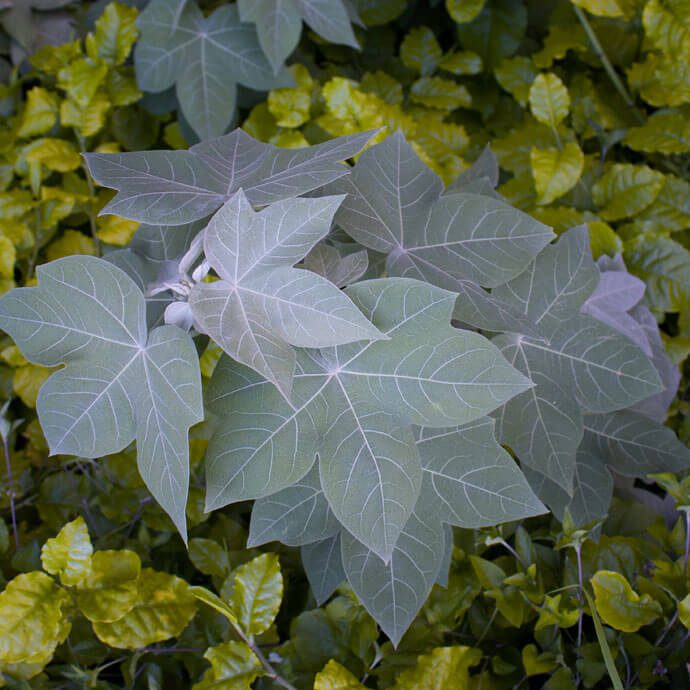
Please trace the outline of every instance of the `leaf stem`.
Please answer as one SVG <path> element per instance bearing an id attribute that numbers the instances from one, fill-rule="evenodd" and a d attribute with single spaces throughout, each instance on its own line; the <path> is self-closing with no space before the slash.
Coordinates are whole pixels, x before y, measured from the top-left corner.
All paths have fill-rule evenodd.
<path id="1" fill-rule="evenodd" d="M 638 121 L 642 122 L 644 120 L 635 106 L 635 102 L 627 90 L 624 84 L 618 75 L 600 43 L 597 36 L 588 20 L 584 11 L 576 5 L 573 5 L 573 9 L 589 40 L 594 53 L 601 62 L 603 67 L 614 87 L 626 104 L 632 111 Z"/>
<path id="2" fill-rule="evenodd" d="M 84 171 L 89 193 L 89 221 L 91 234 L 95 247 L 97 256 L 101 256 L 100 240 L 98 239 L 96 217 L 94 211 L 95 185 L 92 177 L 84 161 L 82 167 Z M 86 140 L 81 134 L 76 133 L 81 153 L 86 152 Z"/>
<path id="3" fill-rule="evenodd" d="M 3 434 L 3 450 L 5 458 L 7 480 L 8 484 L 7 492 L 10 502 L 11 520 L 15 547 L 15 551 L 18 551 L 20 546 L 16 515 L 16 509 L 13 485 L 13 480 L 9 449 L 9 445 L 7 437 Z"/>
<path id="4" fill-rule="evenodd" d="M 688 572 L 688 564 L 690 556 L 690 511 L 685 511 L 685 530 L 686 532 L 684 557 L 683 566 L 683 572 L 687 578 Z"/>

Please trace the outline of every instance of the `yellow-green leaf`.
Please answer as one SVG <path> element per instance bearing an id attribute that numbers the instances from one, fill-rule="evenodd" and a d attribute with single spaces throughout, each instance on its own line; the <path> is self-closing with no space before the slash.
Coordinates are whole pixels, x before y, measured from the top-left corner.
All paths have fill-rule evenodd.
<path id="1" fill-rule="evenodd" d="M 615 629 L 625 632 L 634 632 L 657 619 L 662 613 L 661 605 L 647 594 L 639 595 L 634 591 L 625 577 L 618 572 L 602 570 L 597 572 L 590 580 L 594 591 L 596 608 L 603 621 Z"/>
<path id="2" fill-rule="evenodd" d="M 83 106 L 79 105 L 74 99 L 70 98 L 63 101 L 60 107 L 60 116 L 62 125 L 76 128 L 82 136 L 86 137 L 95 135 L 105 125 L 105 117 L 111 105 L 106 93 L 98 92 L 94 95 L 93 99 Z"/>
<path id="3" fill-rule="evenodd" d="M 14 370 L 12 385 L 14 393 L 18 396 L 27 407 L 35 408 L 39 391 L 49 376 L 53 373 L 53 369 L 30 363 Z"/>
<path id="4" fill-rule="evenodd" d="M 643 23 L 647 37 L 658 49 L 679 59 L 687 61 L 690 51 L 690 0 L 649 0 L 644 7 L 643 16 Z"/>
<path id="5" fill-rule="evenodd" d="M 63 585 L 70 586 L 79 585 L 90 573 L 93 550 L 87 526 L 83 518 L 79 516 L 75 520 L 64 525 L 56 537 L 48 539 L 44 544 L 41 551 L 41 559 L 44 570 L 50 574 L 59 576 Z"/>
<path id="6" fill-rule="evenodd" d="M 147 568 L 141 571 L 136 600 L 133 607 L 122 617 L 113 622 L 98 622 L 93 624 L 94 631 L 101 641 L 115 648 L 135 649 L 153 644 L 180 635 L 192 619 L 196 611 L 196 600 L 185 581 L 175 576 Z"/>
<path id="7" fill-rule="evenodd" d="M 504 60 L 498 65 L 494 71 L 495 76 L 500 86 L 508 92 L 525 108 L 528 101 L 531 86 L 538 73 L 538 72 L 531 59 L 524 56 L 516 56 Z"/>
<path id="8" fill-rule="evenodd" d="M 65 638 L 69 631 L 69 624 L 64 617 L 63 609 L 69 603 L 69 595 L 49 576 L 42 572 L 37 571 L 19 575 L 10 581 L 0 596 L 0 663 L 36 663 L 47 658 Z"/>
<path id="9" fill-rule="evenodd" d="M 95 552 L 91 559 L 91 567 L 85 579 L 79 583 L 76 598 L 77 604 L 84 616 L 93 622 L 112 622 L 121 618 L 134 607 L 138 596 L 138 583 L 141 570 L 141 561 L 137 554 L 128 550 L 101 550 Z"/>
<path id="10" fill-rule="evenodd" d="M 78 39 L 58 46 L 54 45 L 47 45 L 43 47 L 31 56 L 30 60 L 33 65 L 40 70 L 50 75 L 56 75 L 64 67 L 82 54 L 81 41 Z"/>
<path id="11" fill-rule="evenodd" d="M 201 538 L 190 539 L 188 550 L 189 558 L 197 569 L 204 574 L 221 577 L 227 576 L 230 569 L 230 565 L 227 550 L 217 542 L 211 539 Z"/>
<path id="12" fill-rule="evenodd" d="M 556 130 L 559 123 L 567 117 L 570 107 L 570 99 L 568 91 L 560 78 L 551 72 L 537 75 L 529 89 L 529 102 L 532 113 L 537 120 Z"/>
<path id="13" fill-rule="evenodd" d="M 42 87 L 36 86 L 28 91 L 24 108 L 21 115 L 20 122 L 16 135 L 21 138 L 37 136 L 47 133 L 55 124 L 58 112 L 58 96 Z"/>
<path id="14" fill-rule="evenodd" d="M 105 216 L 99 216 L 97 220 L 98 230 L 97 234 L 99 239 L 107 244 L 118 246 L 127 246 L 139 225 L 138 222 L 127 219 L 114 215 L 107 215 Z"/>
<path id="15" fill-rule="evenodd" d="M 655 231 L 662 233 L 683 231 L 690 228 L 690 183 L 683 179 L 672 175 L 666 175 L 661 190 L 656 198 L 642 213 L 637 216 L 637 220 L 653 226 Z"/>
<path id="16" fill-rule="evenodd" d="M 638 214 L 650 205 L 658 195 L 664 183 L 664 178 L 663 174 L 644 165 L 635 165 L 631 163 L 613 163 L 592 187 L 592 195 L 594 202 L 600 209 L 599 213 L 604 220 L 619 220 Z"/>
<path id="17" fill-rule="evenodd" d="M 572 189 L 581 177 L 584 166 L 584 154 L 576 142 L 568 142 L 561 149 L 553 147 L 542 149 L 532 147 L 530 156 L 532 172 L 537 193 L 537 204 L 544 205 L 549 204 Z"/>
<path id="18" fill-rule="evenodd" d="M 400 48 L 400 58 L 405 65 L 423 76 L 429 76 L 434 72 L 442 56 L 442 50 L 433 32 L 427 26 L 419 26 L 411 30 L 402 41 Z"/>
<path id="19" fill-rule="evenodd" d="M 14 275 L 14 266 L 16 259 L 16 251 L 15 246 L 11 239 L 4 235 L 0 235 L 0 278 L 7 279 L 13 279 Z"/>
<path id="20" fill-rule="evenodd" d="M 71 99 L 80 107 L 84 107 L 91 101 L 100 85 L 104 81 L 108 71 L 107 65 L 99 60 L 85 57 L 77 59 L 58 73 L 58 86 L 66 91 Z"/>
<path id="21" fill-rule="evenodd" d="M 679 618 L 682 624 L 690 631 L 690 594 L 683 599 L 678 603 L 678 612 Z"/>
<path id="22" fill-rule="evenodd" d="M 474 52 L 470 51 L 459 51 L 446 54 L 439 64 L 439 67 L 445 71 L 458 75 L 474 75 L 480 73 L 483 65 L 481 56 Z"/>
<path id="23" fill-rule="evenodd" d="M 53 261 L 74 254 L 91 255 L 95 255 L 95 247 L 93 239 L 81 232 L 74 230 L 66 230 L 60 237 L 52 242 L 46 250 L 46 260 Z"/>
<path id="24" fill-rule="evenodd" d="M 469 668 L 479 663 L 482 657 L 481 650 L 465 646 L 435 648 L 431 653 L 418 657 L 415 667 L 401 673 L 398 677 L 394 686 L 394 690 L 457 690 L 467 690 L 469 683 Z"/>
<path id="25" fill-rule="evenodd" d="M 273 116 L 277 125 L 281 127 L 292 128 L 296 128 L 309 121 L 310 116 L 311 104 L 311 89 L 295 88 L 283 88 L 273 90 L 269 93 L 267 101 L 269 111 Z"/>
<path id="26" fill-rule="evenodd" d="M 128 6 L 118 2 L 111 2 L 107 6 L 95 24 L 95 31 L 86 38 L 86 50 L 92 58 L 98 57 L 113 65 L 120 65 L 125 61 L 137 37 L 136 19 L 138 14 L 136 8 Z"/>
<path id="27" fill-rule="evenodd" d="M 605 221 L 590 221 L 587 223 L 589 234 L 590 244 L 592 255 L 595 260 L 604 254 L 611 256 L 621 253 L 623 248 L 623 242 L 617 233 Z"/>
<path id="28" fill-rule="evenodd" d="M 271 553 L 264 553 L 238 568 L 235 575 L 231 604 L 241 626 L 248 635 L 256 635 L 265 632 L 273 622 L 280 607 L 283 591 L 283 582 L 278 557 Z"/>
<path id="29" fill-rule="evenodd" d="M 113 106 L 125 106 L 136 102 L 142 97 L 142 93 L 137 87 L 134 69 L 129 66 L 121 66 L 110 70 L 106 79 L 106 89 L 109 98 Z"/>
<path id="30" fill-rule="evenodd" d="M 81 158 L 74 145 L 70 142 L 63 139 L 55 138 L 43 138 L 34 143 L 26 156 L 26 160 L 30 163 L 35 163 L 42 164 L 51 171 L 64 172 L 68 172 L 79 168 L 81 164 Z"/>
<path id="31" fill-rule="evenodd" d="M 522 649 L 522 660 L 526 675 L 530 676 L 543 674 L 552 672 L 558 666 L 558 662 L 553 654 L 549 652 L 539 652 L 537 646 L 533 644 L 529 644 Z"/>
<path id="32" fill-rule="evenodd" d="M 35 204 L 34 200 L 31 194 L 28 190 L 13 189 L 6 192 L 0 192 L 0 218 L 4 221 L 19 218 L 33 208 Z"/>
<path id="33" fill-rule="evenodd" d="M 539 617 L 535 625 L 535 631 L 554 625 L 564 628 L 570 627 L 579 621 L 579 609 L 576 607 L 568 607 L 561 604 L 563 594 L 559 594 L 554 596 L 545 595 L 543 604 L 539 611 Z"/>
<path id="34" fill-rule="evenodd" d="M 210 648 L 205 652 L 204 656 L 211 664 L 211 668 L 204 675 L 201 681 L 193 686 L 192 690 L 250 690 L 251 685 L 256 678 L 263 674 L 263 668 L 257 657 L 247 645 L 241 642 L 230 641 Z"/>
<path id="35" fill-rule="evenodd" d="M 204 587 L 198 586 L 190 587 L 191 594 L 198 600 L 225 616 L 233 625 L 238 625 L 238 620 L 235 611 L 224 601 L 217 595 Z"/>
<path id="36" fill-rule="evenodd" d="M 335 660 L 330 660 L 322 670 L 316 675 L 314 683 L 314 690 L 365 690 L 365 686 L 362 685 L 354 675 Z"/>
<path id="37" fill-rule="evenodd" d="M 652 306 L 660 311 L 679 312 L 690 309 L 690 251 L 669 237 L 642 234 L 624 243 L 623 257 L 630 271 L 645 281 L 647 285 L 647 296 Z"/>
<path id="38" fill-rule="evenodd" d="M 437 108 L 443 110 L 451 110 L 470 107 L 472 100 L 469 92 L 465 86 L 444 78 L 435 76 L 433 77 L 424 77 L 414 82 L 410 90 L 410 99 L 414 102 L 432 108 Z"/>
<path id="39" fill-rule="evenodd" d="M 686 110 L 671 110 L 667 111 L 656 111 L 642 126 L 630 128 L 623 142 L 634 150 L 649 153 L 656 152 L 668 154 L 690 153 L 690 113 Z"/>
<path id="40" fill-rule="evenodd" d="M 629 16 L 631 11 L 634 11 L 634 3 L 630 0 L 571 0 L 574 4 L 596 16 L 605 17 L 620 17 Z"/>
<path id="41" fill-rule="evenodd" d="M 481 11 L 486 3 L 486 0 L 446 0 L 446 9 L 455 22 L 460 23 L 467 23 L 473 21 Z"/>

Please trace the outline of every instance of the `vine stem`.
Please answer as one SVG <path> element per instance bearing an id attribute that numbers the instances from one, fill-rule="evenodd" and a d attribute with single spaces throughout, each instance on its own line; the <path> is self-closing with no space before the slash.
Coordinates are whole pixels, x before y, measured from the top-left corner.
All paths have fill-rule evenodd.
<path id="1" fill-rule="evenodd" d="M 686 510 L 685 513 L 685 530 L 686 532 L 684 558 L 683 565 L 684 563 L 683 571 L 687 578 L 688 570 L 688 564 L 690 556 L 690 511 Z"/>
<path id="2" fill-rule="evenodd" d="M 7 491 L 10 502 L 10 506 L 11 516 L 13 535 L 15 547 L 15 551 L 19 551 L 19 538 L 16 515 L 15 497 L 12 484 L 13 480 L 8 440 L 4 435 L 3 438 L 3 448 L 5 459 L 7 480 L 8 484 L 8 491 Z"/>
<path id="3" fill-rule="evenodd" d="M 576 5 L 573 5 L 573 9 L 577 17 L 585 32 L 595 54 L 600 61 L 615 89 L 623 99 L 625 103 L 632 111 L 639 122 L 644 121 L 636 107 L 633 99 L 624 85 L 600 43 L 597 36 L 588 20 L 584 11 Z"/>
<path id="4" fill-rule="evenodd" d="M 89 205 L 89 221 L 91 234 L 94 242 L 97 257 L 101 255 L 100 246 L 100 241 L 98 237 L 96 218 L 94 212 L 95 184 L 92 177 L 85 162 L 81 164 L 85 174 L 90 198 Z M 80 149 L 82 153 L 86 152 L 86 140 L 81 134 L 76 133 Z"/>

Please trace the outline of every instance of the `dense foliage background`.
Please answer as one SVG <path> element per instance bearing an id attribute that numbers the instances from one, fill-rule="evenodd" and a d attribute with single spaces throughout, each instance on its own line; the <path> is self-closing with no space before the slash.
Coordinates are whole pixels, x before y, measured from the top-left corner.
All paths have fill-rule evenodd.
<path id="1" fill-rule="evenodd" d="M 690 4 L 682 0 L 426 0 L 330 0 L 337 27 L 325 28 L 287 2 L 291 40 L 276 41 L 265 22 L 271 2 L 239 3 L 238 15 L 222 2 L 200 2 L 202 13 L 252 30 L 270 65 L 265 83 L 213 59 L 147 84 L 146 59 L 154 49 L 172 49 L 138 13 L 146 3 L 0 2 L 0 229 L 0 289 L 34 285 L 36 265 L 72 254 L 100 255 L 129 243 L 138 223 L 98 212 L 114 195 L 91 180 L 79 153 L 183 148 L 239 124 L 255 138 L 284 147 L 297 147 L 383 126 L 379 139 L 400 128 L 421 158 L 449 184 L 489 145 L 500 163 L 499 194 L 559 232 L 586 223 L 594 257 L 622 255 L 628 270 L 646 283 L 645 302 L 658 320 L 666 352 L 683 374 L 666 422 L 686 444 L 690 441 L 690 397 Z M 6 467 L 1 482 L 0 568 L 7 587 L 0 597 L 0 684 L 17 688 L 233 688 L 286 686 L 326 688 L 610 688 L 690 687 L 690 603 L 688 579 L 690 480 L 665 475 L 634 484 L 619 478 L 607 519 L 585 526 L 547 516 L 478 531 L 456 529 L 448 586 L 437 585 L 409 631 L 395 649 L 346 586 L 320 608 L 310 591 L 298 550 L 274 544 L 246 549 L 249 504 L 203 513 L 203 461 L 209 430 L 192 428 L 189 551 L 143 485 L 131 450 L 96 460 L 49 454 L 34 411 L 38 389 L 52 371 L 27 362 L 8 336 L 0 344 L 0 390 L 4 403 L 0 424 Z M 220 79 L 221 108 L 196 91 L 199 69 Z M 202 374 L 210 375 L 219 353 L 211 348 L 202 356 Z"/>

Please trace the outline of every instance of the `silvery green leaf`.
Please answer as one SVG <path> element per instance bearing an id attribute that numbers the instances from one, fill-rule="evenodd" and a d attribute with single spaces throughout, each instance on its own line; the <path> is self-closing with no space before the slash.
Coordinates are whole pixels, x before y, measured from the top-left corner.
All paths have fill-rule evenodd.
<path id="1" fill-rule="evenodd" d="M 333 593 L 341 583 L 345 581 L 346 577 L 342 562 L 340 533 L 321 541 L 301 546 L 301 557 L 303 566 L 318 605 L 323 605 Z"/>
<path id="2" fill-rule="evenodd" d="M 525 339 L 524 344 L 525 349 L 541 351 L 545 356 L 559 360 L 563 367 L 569 370 L 574 382 L 574 393 L 583 408 L 592 412 L 607 412 L 621 409 L 657 393 L 663 388 L 655 368 L 642 351 L 627 338 L 608 326 L 584 315 L 578 315 L 564 322 L 550 334 L 548 342 Z"/>
<path id="3" fill-rule="evenodd" d="M 421 162 L 401 133 L 397 133 L 363 152 L 349 177 L 333 184 L 329 189 L 349 193 L 336 217 L 336 222 L 354 239 L 369 248 L 388 253 L 387 274 L 425 280 L 446 289 L 456 290 L 458 281 L 468 279 L 487 287 L 495 287 L 518 276 L 554 236 L 551 229 L 500 200 L 476 194 L 460 193 L 442 195 L 443 186 L 439 178 Z"/>
<path id="4" fill-rule="evenodd" d="M 244 367 L 227 359 L 219 364 L 212 379 L 209 402 L 222 420 L 207 452 L 207 505 L 210 509 L 263 494 L 247 492 L 248 481 L 256 488 L 268 487 L 263 495 L 271 494 L 297 481 L 308 472 L 317 453 L 322 487 L 334 514 L 349 531 L 385 559 L 389 558 L 397 538 L 419 495 L 422 470 L 410 424 L 444 427 L 467 423 L 483 416 L 529 386 L 529 381 L 510 367 L 495 347 L 479 334 L 454 329 L 449 322 L 456 295 L 414 280 L 396 278 L 361 282 L 347 289 L 346 294 L 385 336 L 385 340 L 353 343 L 330 349 L 298 351 L 291 405 L 281 398 L 272 385 Z"/>
<path id="5" fill-rule="evenodd" d="M 312 30 L 328 42 L 347 45 L 354 48 L 359 47 L 350 24 L 351 20 L 346 6 L 343 0 L 295 0 L 305 21 Z"/>
<path id="6" fill-rule="evenodd" d="M 445 541 L 443 525 L 434 516 L 423 510 L 416 510 L 406 522 L 390 559 L 386 562 L 344 530 L 341 535 L 342 560 L 347 579 L 361 602 L 396 646 L 424 603 L 439 573 L 445 554 Z"/>
<path id="7" fill-rule="evenodd" d="M 355 48 L 359 47 L 350 24 L 352 20 L 342 0 L 238 0 L 241 21 L 255 23 L 260 45 L 276 73 L 286 59 L 293 51 L 299 42 L 303 18 L 310 28 L 330 43 L 344 44 Z"/>
<path id="8" fill-rule="evenodd" d="M 471 166 L 457 177 L 446 189 L 446 193 L 464 192 L 468 192 L 491 195 L 498 183 L 499 177 L 499 166 L 495 155 L 488 145 L 487 145 L 479 156 Z"/>
<path id="9" fill-rule="evenodd" d="M 498 435 L 502 443 L 509 445 L 523 463 L 544 475 L 563 489 L 566 494 L 571 493 L 575 467 L 575 454 L 583 435 L 582 418 L 580 408 L 572 392 L 572 379 L 567 371 L 543 351 L 526 348 L 523 336 L 501 335 L 493 340 L 510 363 L 532 380 L 535 386 L 511 400 L 497 412 Z"/>
<path id="10" fill-rule="evenodd" d="M 355 282 L 365 274 L 369 265 L 367 249 L 361 249 L 342 256 L 336 248 L 323 242 L 319 242 L 305 258 L 303 267 L 322 276 L 339 287 L 344 287 Z"/>
<path id="11" fill-rule="evenodd" d="M 649 356 L 652 356 L 651 348 L 644 328 L 628 312 L 644 297 L 645 283 L 624 271 L 601 271 L 597 286 L 582 307 L 581 312 L 589 315 L 625 335 Z"/>
<path id="12" fill-rule="evenodd" d="M 213 213 L 241 187 L 253 205 L 266 205 L 281 200 L 302 195 L 348 174 L 350 169 L 341 162 L 357 154 L 375 132 L 366 132 L 344 137 L 301 149 L 283 149 L 257 141 L 239 128 L 227 135 L 195 145 L 188 151 L 154 151 L 111 154 L 97 153 L 84 154 L 91 174 L 99 184 L 117 189 L 118 193 L 100 213 L 111 213 L 145 223 L 180 226 L 206 217 Z"/>
<path id="13" fill-rule="evenodd" d="M 664 390 L 635 404 L 631 409 L 660 423 L 665 421 L 671 404 L 675 398 L 681 378 L 680 368 L 669 358 L 661 337 L 656 319 L 649 309 L 643 305 L 638 305 L 629 313 L 642 327 L 651 349 L 652 355 L 651 359 L 660 377 Z"/>
<path id="14" fill-rule="evenodd" d="M 129 248 L 146 258 L 146 262 L 158 266 L 167 261 L 178 261 L 190 247 L 192 241 L 207 224 L 205 219 L 176 227 L 141 224 L 130 241 Z"/>
<path id="15" fill-rule="evenodd" d="M 444 522 L 470 529 L 484 527 L 530 517 L 547 511 L 534 494 L 518 467 L 507 452 L 497 442 L 494 436 L 494 420 L 487 418 L 481 418 L 469 424 L 455 429 L 422 429 L 417 444 L 424 472 L 425 490 L 429 492 L 428 505 L 437 505 L 439 518 Z"/>
<path id="16" fill-rule="evenodd" d="M 324 540 L 333 536 L 340 530 L 340 525 L 330 509 L 322 490 L 319 475 L 318 464 L 315 464 L 309 472 L 300 480 L 279 492 L 257 500 L 253 506 L 248 541 L 248 547 L 258 546 L 271 541 L 277 541 L 290 546 L 298 546 Z"/>
<path id="17" fill-rule="evenodd" d="M 569 230 L 560 236 L 556 243 L 546 248 L 522 274 L 507 284 L 497 288 L 491 295 L 512 304 L 535 323 L 545 335 L 578 312 L 597 285 L 599 274 L 591 256 L 587 226 L 579 226 Z"/>
<path id="18" fill-rule="evenodd" d="M 229 126 L 234 115 L 237 82 L 260 91 L 290 85 L 292 81 L 286 69 L 275 75 L 259 44 L 255 29 L 249 25 L 241 23 L 236 6 L 222 6 L 205 18 L 195 1 L 182 2 L 163 0 L 152 0 L 139 17 L 138 24 L 141 34 L 135 50 L 135 63 L 138 85 L 142 90 L 156 92 L 163 91 L 175 83 L 177 98 L 186 119 L 201 139 L 222 135 Z"/>
<path id="19" fill-rule="evenodd" d="M 296 47 L 300 38 L 302 27 L 302 17 L 294 0 L 239 0 L 238 5 L 241 21 L 246 22 L 251 22 L 255 24 L 259 42 L 275 74 L 279 71 L 286 59 Z"/>
<path id="20" fill-rule="evenodd" d="M 294 365 L 294 354 L 290 346 L 318 348 L 381 337 L 379 332 L 335 285 L 310 271 L 293 268 L 330 229 L 332 218 L 343 197 L 297 198 L 277 202 L 256 213 L 241 189 L 214 215 L 205 232 L 204 245 L 206 259 L 222 279 L 211 283 L 197 283 L 192 290 L 190 300 L 197 328 L 208 335 L 236 360 L 254 369 L 276 386 L 289 399 Z"/>
<path id="21" fill-rule="evenodd" d="M 583 526 L 604 518 L 608 514 L 613 492 L 613 480 L 601 458 L 596 453 L 582 447 L 577 453 L 572 496 L 568 496 L 563 489 L 538 472 L 526 470 L 526 477 L 540 498 L 549 506 L 556 517 L 562 521 L 567 508 L 576 526 Z"/>
<path id="22" fill-rule="evenodd" d="M 456 287 L 458 295 L 452 319 L 485 331 L 496 332 L 515 333 L 539 337 L 539 332 L 535 325 L 514 306 L 497 298 L 473 282 L 463 280 L 457 282 Z"/>
<path id="23" fill-rule="evenodd" d="M 690 464 L 690 450 L 677 437 L 671 429 L 642 415 L 626 410 L 609 414 L 598 414 L 588 415 L 584 417 L 585 435 L 584 446 L 593 450 L 620 475 L 632 477 L 637 477 L 656 472 L 679 472 L 687 469 Z"/>
<path id="24" fill-rule="evenodd" d="M 96 457 L 118 452 L 137 438 L 139 471 L 151 492 L 173 520 L 182 535 L 186 539 L 185 508 L 189 478 L 187 429 L 203 418 L 199 364 L 194 344 L 188 335 L 176 327 L 164 326 L 147 333 L 144 296 L 133 280 L 118 267 L 95 257 L 72 256 L 38 267 L 39 286 L 15 289 L 0 298 L 0 325 L 11 335 L 28 360 L 48 366 L 67 364 L 49 378 L 40 391 L 37 409 L 51 452 Z"/>
<path id="25" fill-rule="evenodd" d="M 157 277 L 156 267 L 130 248 L 111 251 L 102 258 L 124 271 L 136 284 L 139 289 L 146 295 L 148 287 Z M 161 293 L 153 295 L 146 296 L 147 323 L 150 328 L 164 324 L 163 315 L 166 308 L 170 303 L 172 298 L 169 293 Z"/>

